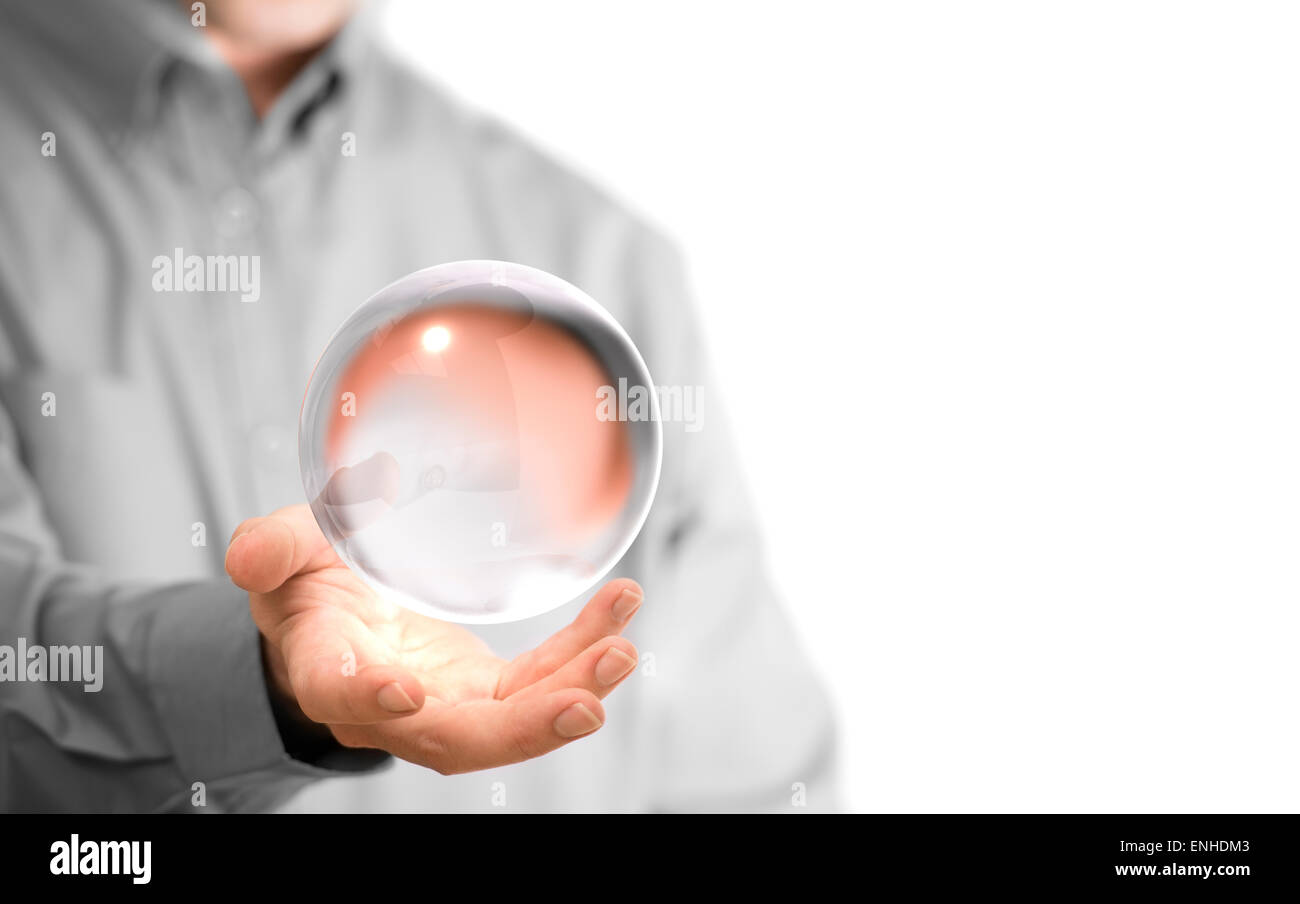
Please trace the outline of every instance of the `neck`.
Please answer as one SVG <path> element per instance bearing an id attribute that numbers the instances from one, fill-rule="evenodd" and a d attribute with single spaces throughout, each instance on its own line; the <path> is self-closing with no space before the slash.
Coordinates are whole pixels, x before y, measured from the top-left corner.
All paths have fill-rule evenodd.
<path id="1" fill-rule="evenodd" d="M 251 105 L 257 117 L 262 118 L 293 79 L 329 40 L 324 40 L 312 46 L 288 51 L 244 44 L 215 29 L 209 28 L 207 34 L 220 55 L 239 77 L 244 85 Z"/>

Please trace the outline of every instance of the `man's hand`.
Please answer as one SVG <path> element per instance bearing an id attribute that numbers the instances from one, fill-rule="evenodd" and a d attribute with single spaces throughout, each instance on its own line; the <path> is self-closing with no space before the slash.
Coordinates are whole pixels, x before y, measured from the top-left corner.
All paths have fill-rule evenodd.
<path id="1" fill-rule="evenodd" d="M 462 627 L 422 616 L 380 599 L 341 562 L 317 526 L 309 508 L 301 504 L 244 522 L 235 532 L 227 552 L 226 569 L 236 584 L 249 592 L 252 615 L 264 639 L 272 691 L 294 699 L 306 717 L 325 726 L 345 746 L 382 748 L 406 760 L 449 774 L 491 768 L 539 756 L 598 729 L 606 718 L 601 701 L 636 667 L 636 647 L 619 635 L 641 603 L 642 591 L 634 581 L 620 579 L 603 586 L 572 623 L 535 649 L 509 662 L 494 655 L 478 637 Z"/>

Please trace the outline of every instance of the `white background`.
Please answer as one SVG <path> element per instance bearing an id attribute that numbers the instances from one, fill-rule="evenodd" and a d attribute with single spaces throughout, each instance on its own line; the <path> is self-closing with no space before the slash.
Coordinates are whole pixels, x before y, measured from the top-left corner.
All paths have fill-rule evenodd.
<path id="1" fill-rule="evenodd" d="M 1288 4 L 1110 2 L 928 3 L 534 0 L 437 2 L 392 2 L 385 21 L 395 43 L 454 93 L 505 118 L 675 235 L 688 251 L 721 382 L 769 538 L 771 564 L 804 640 L 834 692 L 841 719 L 847 806 L 862 811 L 1300 811 L 1296 552 L 1300 531 L 1300 266 L 1300 22 Z"/>

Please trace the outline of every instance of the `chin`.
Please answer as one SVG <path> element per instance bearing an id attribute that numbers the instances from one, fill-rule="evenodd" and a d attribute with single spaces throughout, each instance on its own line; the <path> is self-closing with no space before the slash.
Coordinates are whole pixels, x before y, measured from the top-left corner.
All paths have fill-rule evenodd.
<path id="1" fill-rule="evenodd" d="M 209 14 L 215 24 L 232 37 L 242 42 L 287 51 L 309 47 L 326 40 L 342 26 L 360 4 L 360 0 L 209 0 Z"/>

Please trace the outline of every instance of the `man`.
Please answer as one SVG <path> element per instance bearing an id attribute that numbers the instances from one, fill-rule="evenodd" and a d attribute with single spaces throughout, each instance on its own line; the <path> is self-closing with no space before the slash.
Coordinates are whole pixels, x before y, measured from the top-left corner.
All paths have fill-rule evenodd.
<path id="1" fill-rule="evenodd" d="M 0 808 L 102 810 L 270 809 L 464 810 L 779 809 L 833 805 L 829 710 L 760 571 L 757 540 L 712 398 L 704 430 L 667 423 L 659 498 L 637 542 L 602 590 L 546 616 L 474 632 L 381 605 L 331 552 L 303 504 L 295 446 L 296 417 L 313 361 L 332 331 L 363 298 L 401 275 L 444 260 L 509 259 L 553 272 L 597 297 L 630 332 L 660 385 L 708 385 L 678 254 L 658 234 L 492 121 L 461 109 L 379 52 L 351 2 L 28 2 L 0 10 L 0 106 L 6 123 L 0 146 L 0 642 L 43 648 L 84 644 L 104 650 L 102 691 L 51 681 L 0 683 Z M 240 287 L 184 284 L 156 262 L 179 254 L 239 261 Z M 620 635 L 635 615 L 637 647 Z M 337 668 L 352 653 L 356 674 Z"/>

